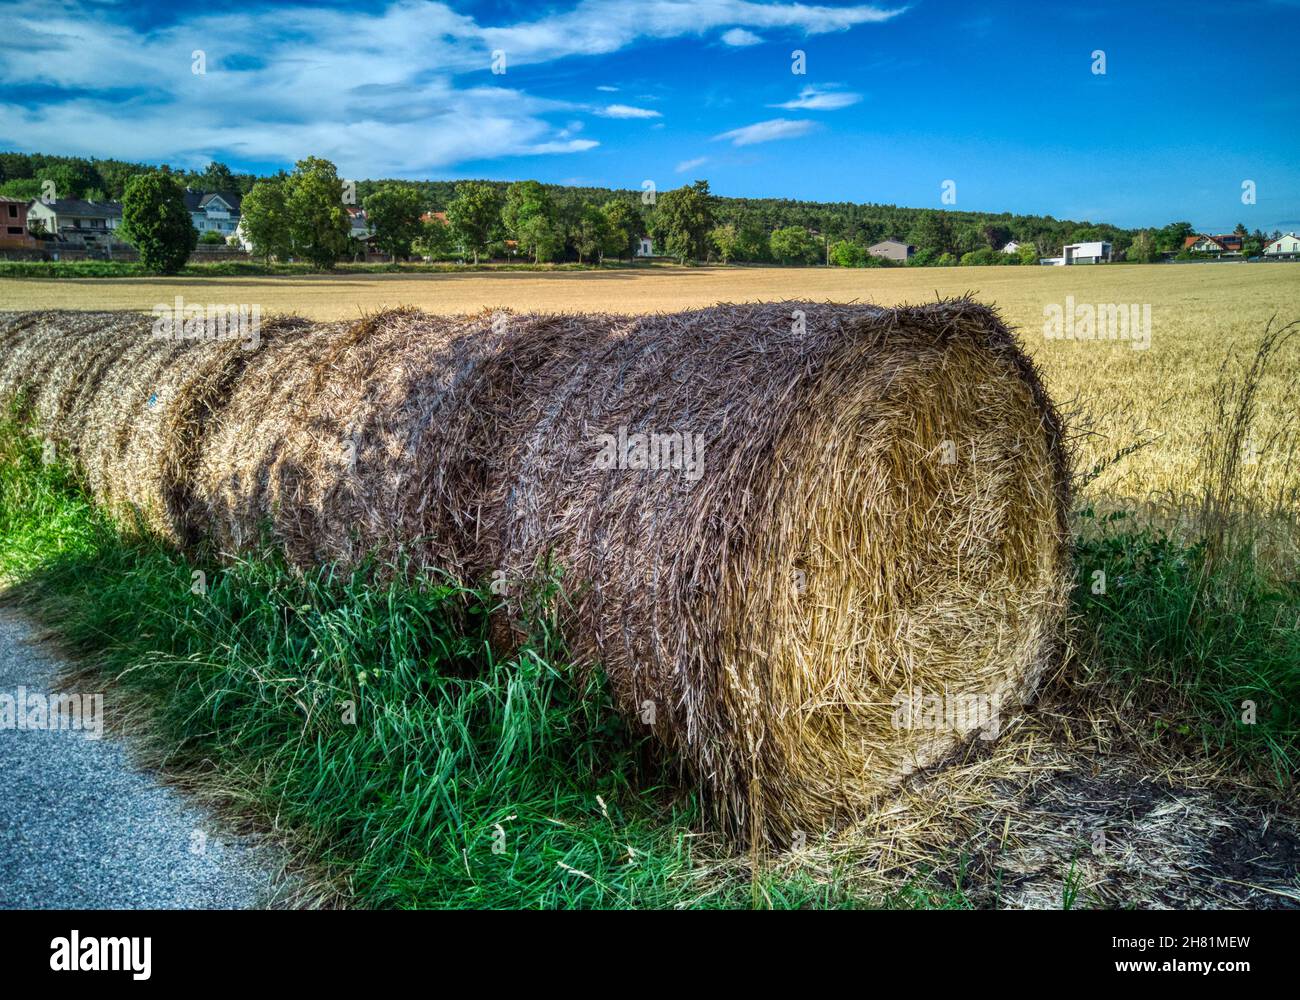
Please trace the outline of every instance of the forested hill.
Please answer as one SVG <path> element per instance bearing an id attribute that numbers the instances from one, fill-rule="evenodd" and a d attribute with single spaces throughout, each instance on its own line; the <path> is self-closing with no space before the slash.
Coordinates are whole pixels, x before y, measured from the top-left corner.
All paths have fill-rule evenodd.
<path id="1" fill-rule="evenodd" d="M 958 252 L 985 246 L 1000 247 L 1011 239 L 1038 244 L 1043 253 L 1057 253 L 1063 243 L 1087 240 L 1110 240 L 1121 250 L 1131 243 L 1136 231 L 1088 221 L 1059 220 L 1054 217 L 899 207 L 891 204 L 807 201 L 781 198 L 740 198 L 715 195 L 715 216 L 720 223 L 735 223 L 738 229 L 754 229 L 766 233 L 782 227 L 796 226 L 837 239 L 847 239 L 867 245 L 892 236 L 921 246 L 933 243 L 924 231 L 937 216 L 946 220 Z M 587 204 L 601 204 L 613 198 L 626 198 L 645 208 L 643 191 L 606 188 L 544 185 L 561 211 Z M 384 183 L 403 183 L 416 185 L 436 210 L 444 209 L 454 196 L 455 181 L 374 181 L 358 181 L 358 199 Z M 490 182 L 504 191 L 509 182 Z"/>
<path id="2" fill-rule="evenodd" d="M 938 222 L 948 233 L 955 252 L 987 246 L 998 247 L 1011 239 L 1035 243 L 1043 253 L 1056 253 L 1063 243 L 1097 239 L 1111 240 L 1119 251 L 1130 245 L 1135 232 L 1107 224 L 1040 216 L 899 207 L 885 203 L 819 202 L 779 198 L 739 198 L 716 196 L 714 214 L 719 223 L 735 223 L 737 229 L 767 233 L 783 227 L 798 226 L 819 235 L 869 244 L 891 236 L 924 246 L 934 242 L 926 231 Z M 52 179 L 59 197 L 117 200 L 130 176 L 152 169 L 149 165 L 113 160 L 0 152 L 0 193 L 15 197 L 39 197 L 41 180 Z M 584 205 L 625 198 L 646 210 L 644 191 L 545 185 L 561 215 L 576 213 Z M 185 185 L 196 190 L 248 192 L 259 177 L 251 174 L 237 174 L 221 163 L 213 163 L 201 172 L 172 170 Z M 418 187 L 431 211 L 444 210 L 453 197 L 457 180 L 389 181 L 357 180 L 358 203 L 385 182 Z M 509 182 L 490 181 L 504 192 Z"/>

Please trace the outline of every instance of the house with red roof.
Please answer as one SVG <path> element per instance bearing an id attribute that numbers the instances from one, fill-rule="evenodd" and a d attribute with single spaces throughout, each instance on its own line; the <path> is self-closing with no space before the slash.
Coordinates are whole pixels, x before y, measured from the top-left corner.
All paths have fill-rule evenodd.
<path id="1" fill-rule="evenodd" d="M 1241 254 L 1243 245 L 1243 237 L 1236 234 L 1221 234 L 1217 235 L 1197 234 L 1197 235 L 1185 237 L 1183 250 L 1195 253 L 1210 253 L 1218 255 L 1231 254 Z"/>

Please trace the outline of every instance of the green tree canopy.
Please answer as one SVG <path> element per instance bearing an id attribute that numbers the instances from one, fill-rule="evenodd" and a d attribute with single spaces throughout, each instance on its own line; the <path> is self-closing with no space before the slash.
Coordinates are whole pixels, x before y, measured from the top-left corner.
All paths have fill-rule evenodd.
<path id="1" fill-rule="evenodd" d="M 606 252 L 619 258 L 634 258 L 639 248 L 640 240 L 646 229 L 645 220 L 636 206 L 625 200 L 613 199 L 605 202 L 601 209 L 611 230 L 611 240 L 617 239 L 617 248 Z"/>
<path id="2" fill-rule="evenodd" d="M 600 260 L 606 253 L 617 254 L 623 240 L 601 208 L 589 203 L 584 206 L 578 217 L 572 233 L 572 240 L 580 263 L 585 259 Z"/>
<path id="3" fill-rule="evenodd" d="M 740 235 L 735 223 L 728 223 L 713 228 L 709 234 L 710 241 L 718 253 L 719 259 L 725 264 L 730 262 L 736 255 L 740 242 Z"/>
<path id="4" fill-rule="evenodd" d="M 776 229 L 770 236 L 770 246 L 773 257 L 782 263 L 808 263 L 816 261 L 818 256 L 818 246 L 807 230 L 802 227 L 793 226 Z"/>
<path id="5" fill-rule="evenodd" d="M 478 262 L 479 254 L 491 240 L 498 225 L 501 208 L 501 199 L 496 186 L 486 182 L 463 182 L 455 185 L 455 194 L 447 208 L 447 216 L 454 235 L 465 249 L 471 252 L 474 262 Z"/>
<path id="6" fill-rule="evenodd" d="M 350 225 L 349 217 L 343 205 L 343 184 L 333 163 L 321 158 L 309 157 L 296 163 L 295 171 L 285 181 L 285 196 L 292 252 L 295 257 L 304 258 L 319 268 L 331 269 L 347 247 Z"/>
<path id="7" fill-rule="evenodd" d="M 198 236 L 184 202 L 183 189 L 173 177 L 160 172 L 152 172 L 134 177 L 128 183 L 123 196 L 121 236 L 136 248 L 142 264 L 150 270 L 166 274 L 176 273 L 184 266 L 197 243 Z"/>
<path id="8" fill-rule="evenodd" d="M 714 202 L 707 181 L 697 181 L 693 184 L 669 191 L 659 196 L 654 213 L 654 237 L 669 254 L 683 262 L 705 258 L 708 248 L 708 235 L 714 224 Z"/>
<path id="9" fill-rule="evenodd" d="M 502 222 L 508 235 L 519 242 L 521 250 L 532 255 L 536 262 L 552 258 L 558 251 L 556 244 L 558 227 L 556 207 L 545 187 L 535 180 L 526 180 L 513 183 L 507 188 L 501 214 Z"/>
<path id="10" fill-rule="evenodd" d="M 389 254 L 394 258 L 410 256 L 414 242 L 422 236 L 421 216 L 424 211 L 423 199 L 418 189 L 412 186 L 391 184 L 383 186 L 365 198 L 363 203 L 368 221 L 374 231 L 374 243 L 381 252 Z"/>
<path id="11" fill-rule="evenodd" d="M 832 264 L 842 267 L 863 267 L 868 255 L 865 247 L 855 242 L 847 240 L 842 240 L 833 244 L 830 249 L 830 260 Z"/>
<path id="12" fill-rule="evenodd" d="M 936 255 L 953 252 L 955 242 L 950 221 L 945 214 L 937 211 L 926 211 L 918 218 L 906 241 L 915 245 L 919 252 L 930 251 Z"/>
<path id="13" fill-rule="evenodd" d="M 252 246 L 253 252 L 269 261 L 272 256 L 287 257 L 291 251 L 291 239 L 284 177 L 277 177 L 258 182 L 242 200 L 240 226 L 245 238 Z"/>

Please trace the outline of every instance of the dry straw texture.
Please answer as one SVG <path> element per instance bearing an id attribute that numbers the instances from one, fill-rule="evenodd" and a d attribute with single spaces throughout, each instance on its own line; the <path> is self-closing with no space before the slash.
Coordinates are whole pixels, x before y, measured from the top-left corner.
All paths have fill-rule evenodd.
<path id="1" fill-rule="evenodd" d="M 273 321 L 257 350 L 150 340 L 146 321 L 63 313 L 4 320 L 0 334 L 29 360 L 4 366 L 0 393 L 26 389 L 22 374 L 65 328 L 112 327 L 121 351 L 105 371 L 95 350 L 76 362 L 99 386 L 57 405 L 96 495 L 182 541 L 205 533 L 229 550 L 254 544 L 266 529 L 297 563 L 403 556 L 473 582 L 504 579 L 514 613 L 544 564 L 563 571 L 566 633 L 580 664 L 604 668 L 620 708 L 688 762 L 724 828 L 784 840 L 869 816 L 908 773 L 939 763 L 977 733 L 989 735 L 1032 693 L 1052 655 L 1066 605 L 1068 476 L 1060 421 L 1031 364 L 993 311 L 964 299 L 896 310 L 796 302 L 734 306 L 655 316 L 481 314 L 451 319 L 400 309 L 344 324 Z M 609 441 L 630 447 L 609 466 Z"/>

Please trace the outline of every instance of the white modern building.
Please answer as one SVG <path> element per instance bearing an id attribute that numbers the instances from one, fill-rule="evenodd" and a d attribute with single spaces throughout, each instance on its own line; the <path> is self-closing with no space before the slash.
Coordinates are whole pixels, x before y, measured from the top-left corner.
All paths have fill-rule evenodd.
<path id="1" fill-rule="evenodd" d="M 1108 242 L 1087 242 L 1065 245 L 1062 254 L 1063 263 L 1067 265 L 1078 264 L 1092 264 L 1110 262 L 1112 253 L 1112 244 Z"/>

